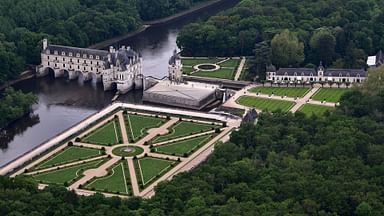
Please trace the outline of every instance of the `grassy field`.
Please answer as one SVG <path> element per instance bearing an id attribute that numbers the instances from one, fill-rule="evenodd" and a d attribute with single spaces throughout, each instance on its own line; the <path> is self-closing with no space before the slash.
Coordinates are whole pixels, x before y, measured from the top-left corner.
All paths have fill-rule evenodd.
<path id="1" fill-rule="evenodd" d="M 310 116 L 315 115 L 319 116 L 323 115 L 326 111 L 331 111 L 335 109 L 334 107 L 325 106 L 309 104 L 306 104 L 301 107 L 300 107 L 299 111 L 304 113 L 305 115 Z"/>
<path id="2" fill-rule="evenodd" d="M 162 118 L 158 118 L 149 116 L 138 115 L 130 114 L 126 114 L 125 117 L 127 129 L 128 137 L 129 137 L 131 141 L 135 141 L 139 139 L 146 134 L 147 129 L 158 127 L 165 123 L 166 120 Z"/>
<path id="3" fill-rule="evenodd" d="M 172 164 L 176 163 L 176 161 L 166 160 L 156 158 L 148 157 L 144 157 L 135 161 L 138 168 L 139 169 L 135 169 L 138 171 L 137 176 L 139 178 L 141 178 L 142 185 L 146 185 L 147 184 L 158 177 L 159 177 L 170 168 Z"/>
<path id="4" fill-rule="evenodd" d="M 88 143 L 104 145 L 111 145 L 120 143 L 122 139 L 120 128 L 118 121 L 119 120 L 114 120 L 97 129 L 88 136 L 83 139 L 82 141 Z"/>
<path id="5" fill-rule="evenodd" d="M 336 102 L 340 101 L 341 96 L 345 93 L 351 90 L 343 88 L 322 88 L 311 98 L 314 100 L 332 102 Z"/>
<path id="6" fill-rule="evenodd" d="M 100 150 L 88 148 L 79 147 L 75 146 L 71 146 L 66 148 L 53 156 L 36 167 L 36 169 L 46 168 L 51 166 L 58 165 L 75 161 L 101 155 L 102 152 Z"/>
<path id="7" fill-rule="evenodd" d="M 107 192 L 111 192 L 115 193 L 118 192 L 121 194 L 126 194 L 126 195 L 130 194 L 130 186 L 128 181 L 126 180 L 129 180 L 129 173 L 128 166 L 126 161 L 124 161 L 117 164 L 110 170 L 111 174 L 104 177 L 97 178 L 89 184 L 85 186 L 86 188 L 98 191 Z"/>
<path id="8" fill-rule="evenodd" d="M 89 162 L 82 164 L 56 170 L 51 171 L 39 174 L 33 176 L 37 181 L 41 181 L 45 183 L 64 184 L 65 182 L 69 182 L 81 176 L 84 170 L 85 170 L 98 167 L 104 160 L 100 159 L 102 160 L 98 160 Z"/>
<path id="9" fill-rule="evenodd" d="M 192 67 L 183 67 L 183 69 L 182 69 L 184 74 L 190 75 L 191 73 L 192 72 L 196 70 Z"/>
<path id="10" fill-rule="evenodd" d="M 184 154 L 188 154 L 192 151 L 208 142 L 212 136 L 213 135 L 204 135 L 206 136 L 202 136 L 190 139 L 168 144 L 155 147 L 155 151 L 158 152 L 168 154 L 174 154 L 180 156 L 184 156 Z"/>
<path id="11" fill-rule="evenodd" d="M 218 59 L 214 58 L 198 59 L 191 59 L 187 58 L 189 59 L 182 58 L 182 64 L 188 66 L 192 66 L 200 64 L 209 63 L 215 63 L 221 61 Z"/>
<path id="12" fill-rule="evenodd" d="M 191 74 L 192 76 L 209 77 L 214 78 L 229 79 L 233 79 L 234 75 L 234 67 L 233 69 L 227 68 L 222 68 L 215 71 L 199 71 L 192 74 Z"/>
<path id="13" fill-rule="evenodd" d="M 121 147 L 120 147 L 113 149 L 112 153 L 115 155 L 120 156 L 128 157 L 132 157 L 136 155 L 138 155 L 144 152 L 144 149 L 140 147 L 136 146 L 129 146 L 129 147 L 134 149 L 134 151 L 130 152 L 124 152 L 123 149 L 127 148 L 127 146 L 123 146 Z"/>
<path id="14" fill-rule="evenodd" d="M 229 67 L 234 68 L 238 66 L 240 62 L 240 59 L 230 59 L 224 62 L 219 64 L 222 67 Z"/>
<path id="15" fill-rule="evenodd" d="M 265 94 L 269 95 L 273 94 L 277 96 L 297 97 L 302 97 L 311 89 L 307 87 L 263 87 L 255 87 L 251 89 L 248 92 Z"/>
<path id="16" fill-rule="evenodd" d="M 267 110 L 272 112 L 276 111 L 280 109 L 285 112 L 289 111 L 289 110 L 294 104 L 293 102 L 276 100 L 260 98 L 249 96 L 240 96 L 242 97 L 238 98 L 237 103 L 246 106 L 250 107 L 254 107 L 261 110 Z"/>
<path id="17" fill-rule="evenodd" d="M 201 132 L 212 130 L 220 126 L 214 125 L 213 125 L 201 123 L 189 122 L 185 121 L 181 121 L 176 124 L 169 129 L 170 133 L 163 135 L 155 137 L 151 142 L 153 143 L 160 142 L 168 140 L 175 138 L 189 135 Z"/>

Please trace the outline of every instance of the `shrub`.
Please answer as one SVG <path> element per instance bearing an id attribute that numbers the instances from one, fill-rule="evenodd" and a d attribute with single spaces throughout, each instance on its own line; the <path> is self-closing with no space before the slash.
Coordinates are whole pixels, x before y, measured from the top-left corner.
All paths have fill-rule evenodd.
<path id="1" fill-rule="evenodd" d="M 133 158 L 133 159 L 137 159 L 137 158 L 136 154 Z"/>
<path id="2" fill-rule="evenodd" d="M 108 154 L 108 158 L 111 158 L 113 156 L 109 155 Z"/>
<path id="3" fill-rule="evenodd" d="M 78 189 L 82 189 L 83 187 L 83 185 L 81 183 L 78 187 L 80 188 Z"/>
<path id="4" fill-rule="evenodd" d="M 123 156 L 122 155 L 121 160 L 125 160 L 125 157 Z"/>
<path id="5" fill-rule="evenodd" d="M 73 142 L 69 141 L 71 142 L 68 142 L 68 146 L 71 147 L 69 146 L 73 146 Z"/>
<path id="6" fill-rule="evenodd" d="M 169 157 L 166 157 L 166 160 L 170 160 Z"/>
<path id="7" fill-rule="evenodd" d="M 146 157 L 149 155 L 146 153 L 143 155 Z"/>
<path id="8" fill-rule="evenodd" d="M 183 118 L 179 117 L 179 121 L 182 121 L 182 119 Z"/>
<path id="9" fill-rule="evenodd" d="M 188 153 L 184 153 L 183 156 L 184 157 L 188 157 Z"/>
<path id="10" fill-rule="evenodd" d="M 182 160 L 179 158 L 176 160 L 179 162 Z"/>
<path id="11" fill-rule="evenodd" d="M 223 122 L 222 126 L 223 124 L 223 127 L 225 127 L 227 126 L 227 122 Z"/>
<path id="12" fill-rule="evenodd" d="M 64 182 L 64 186 L 67 187 L 69 186 L 69 183 L 68 182 Z"/>
<path id="13" fill-rule="evenodd" d="M 80 142 L 82 140 L 78 137 L 76 137 L 75 142 Z"/>
<path id="14" fill-rule="evenodd" d="M 216 128 L 215 131 L 215 133 L 220 133 L 221 131 L 221 129 L 220 128 Z"/>
<path id="15" fill-rule="evenodd" d="M 166 117 L 167 120 L 170 120 L 171 118 L 168 114 Z"/>

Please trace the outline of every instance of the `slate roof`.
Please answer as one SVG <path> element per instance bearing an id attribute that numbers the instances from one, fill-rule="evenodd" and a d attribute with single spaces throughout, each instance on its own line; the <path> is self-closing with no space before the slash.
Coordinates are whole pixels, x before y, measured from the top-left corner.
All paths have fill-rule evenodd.
<path id="1" fill-rule="evenodd" d="M 357 75 L 360 75 L 360 77 L 366 77 L 367 75 L 367 71 L 363 69 L 328 69 L 324 72 L 324 76 L 333 77 L 340 77 L 338 76 L 347 77 L 357 77 Z"/>
<path id="2" fill-rule="evenodd" d="M 253 108 L 249 110 L 243 118 L 243 122 L 246 123 L 254 123 L 258 116 L 258 115 L 257 111 Z"/>
<path id="3" fill-rule="evenodd" d="M 93 55 L 94 57 L 98 55 L 100 58 L 101 59 L 107 56 L 109 52 L 104 50 L 100 50 L 84 48 L 80 48 L 67 46 L 55 45 L 51 45 L 49 44 L 47 48 L 50 51 L 52 55 L 54 51 L 58 51 L 58 55 L 61 55 L 63 51 L 64 53 L 65 51 L 65 55 L 68 56 L 68 52 L 72 52 L 74 57 L 76 57 L 76 53 L 80 53 L 81 59 L 85 53 L 86 54 L 88 59 L 89 55 Z"/>
<path id="4" fill-rule="evenodd" d="M 296 76 L 311 76 L 311 73 L 313 76 L 317 76 L 318 74 L 317 70 L 309 68 L 281 68 L 276 71 L 276 75 L 278 75 L 283 76 L 287 74 L 289 76 L 295 76 L 296 73 Z"/>

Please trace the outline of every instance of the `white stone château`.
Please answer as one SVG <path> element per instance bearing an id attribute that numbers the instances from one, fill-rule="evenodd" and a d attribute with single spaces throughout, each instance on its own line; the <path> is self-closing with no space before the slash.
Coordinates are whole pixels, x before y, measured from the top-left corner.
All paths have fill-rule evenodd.
<path id="1" fill-rule="evenodd" d="M 182 69 L 183 65 L 182 64 L 180 55 L 175 48 L 173 56 L 170 58 L 168 67 L 169 75 L 169 80 L 173 82 L 180 83 L 183 81 L 182 77 L 183 73 Z"/>
<path id="2" fill-rule="evenodd" d="M 70 79 L 78 79 L 82 81 L 102 82 L 105 90 L 109 90 L 115 88 L 121 93 L 125 93 L 134 88 L 139 89 L 143 87 L 142 60 L 141 55 L 133 50 L 129 47 L 122 46 L 120 49 L 116 50 L 112 47 L 110 47 L 109 51 L 55 45 L 49 44 L 47 39 L 43 39 L 43 48 L 41 54 L 41 65 L 38 66 L 36 70 L 38 76 L 44 76 L 51 72 L 56 77 L 67 77 Z"/>
<path id="3" fill-rule="evenodd" d="M 266 80 L 275 83 L 299 83 L 324 82 L 347 83 L 360 83 L 364 81 L 367 77 L 367 71 L 363 69 L 325 69 L 320 62 L 320 66 L 315 69 L 307 68 L 279 68 L 278 70 L 272 65 L 267 67 Z"/>

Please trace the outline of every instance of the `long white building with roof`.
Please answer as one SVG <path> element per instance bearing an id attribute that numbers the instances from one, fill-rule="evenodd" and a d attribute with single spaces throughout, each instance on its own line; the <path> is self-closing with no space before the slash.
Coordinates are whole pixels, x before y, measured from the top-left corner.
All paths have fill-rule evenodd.
<path id="1" fill-rule="evenodd" d="M 112 47 L 110 47 L 109 51 L 92 49 L 80 48 L 49 44 L 47 39 L 43 39 L 43 48 L 41 54 L 41 64 L 37 68 L 37 76 L 44 76 L 50 73 L 53 73 L 55 78 L 60 77 L 67 77 L 70 79 L 78 79 L 82 81 L 102 82 L 105 90 L 109 90 L 116 87 L 119 92 L 124 93 L 134 88 L 143 88 L 142 59 L 141 55 L 133 50 L 129 47 L 122 46 L 120 49 L 116 50 Z"/>

